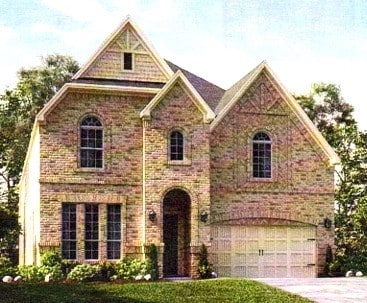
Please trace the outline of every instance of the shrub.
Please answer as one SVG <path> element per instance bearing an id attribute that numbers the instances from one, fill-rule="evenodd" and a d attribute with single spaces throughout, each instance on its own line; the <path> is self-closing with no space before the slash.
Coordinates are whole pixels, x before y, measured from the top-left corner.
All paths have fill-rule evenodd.
<path id="1" fill-rule="evenodd" d="M 104 262 L 100 262 L 100 279 L 104 281 L 109 281 L 113 275 L 114 276 L 116 273 L 115 267 L 114 263 L 112 263 L 108 261 L 102 261 Z"/>
<path id="2" fill-rule="evenodd" d="M 213 268 L 212 267 L 209 263 L 208 258 L 208 254 L 206 246 L 203 243 L 200 247 L 199 252 L 198 272 L 199 277 L 202 279 L 207 279 L 212 277 Z"/>
<path id="3" fill-rule="evenodd" d="M 152 278 L 152 280 L 157 280 L 159 275 L 158 260 L 158 252 L 157 248 L 155 244 L 151 244 L 148 249 L 148 260 L 147 269 L 150 274 L 151 274 Z"/>
<path id="4" fill-rule="evenodd" d="M 90 281 L 96 280 L 97 278 L 100 273 L 100 266 L 98 265 L 82 264 L 74 267 L 68 275 L 68 279 L 81 282 Z"/>
<path id="5" fill-rule="evenodd" d="M 18 266 L 18 273 L 22 278 L 24 281 L 29 282 L 39 282 L 44 280 L 45 276 L 39 268 L 39 267 L 32 265 L 20 265 L 22 266 Z"/>
<path id="6" fill-rule="evenodd" d="M 74 268 L 78 265 L 80 265 L 80 263 L 76 261 L 67 260 L 63 259 L 61 263 L 61 270 L 64 277 L 66 278 L 68 275 L 72 270 Z"/>
<path id="7" fill-rule="evenodd" d="M 62 262 L 62 259 L 59 253 L 55 251 L 49 250 L 42 254 L 41 259 L 41 264 L 44 266 L 48 267 L 61 266 Z"/>
<path id="8" fill-rule="evenodd" d="M 123 259 L 118 261 L 115 266 L 116 273 L 113 279 L 134 279 L 136 276 L 141 275 L 145 275 L 147 272 L 147 262 L 142 260 L 134 259 L 127 257 Z"/>
<path id="9" fill-rule="evenodd" d="M 13 265 L 9 258 L 4 257 L 0 257 L 0 278 L 1 278 L 7 275 L 14 277 L 15 276 L 17 272 L 17 268 L 13 266 Z"/>

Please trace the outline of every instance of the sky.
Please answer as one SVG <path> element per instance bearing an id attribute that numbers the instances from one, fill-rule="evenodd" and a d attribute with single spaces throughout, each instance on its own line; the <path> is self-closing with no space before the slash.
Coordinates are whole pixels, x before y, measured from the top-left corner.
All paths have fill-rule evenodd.
<path id="1" fill-rule="evenodd" d="M 13 88 L 17 81 L 17 71 L 23 67 L 31 67 L 40 65 L 42 57 L 52 54 L 71 55 L 82 65 L 88 60 L 104 41 L 122 22 L 129 15 L 162 57 L 226 89 L 256 66 L 265 59 L 283 84 L 291 93 L 298 94 L 308 93 L 313 83 L 333 83 L 340 86 L 344 99 L 355 107 L 355 115 L 361 130 L 367 130 L 367 102 L 364 91 L 367 66 L 367 0 L 361 0 L 136 0 L 0 0 L 0 94 L 6 88 Z"/>

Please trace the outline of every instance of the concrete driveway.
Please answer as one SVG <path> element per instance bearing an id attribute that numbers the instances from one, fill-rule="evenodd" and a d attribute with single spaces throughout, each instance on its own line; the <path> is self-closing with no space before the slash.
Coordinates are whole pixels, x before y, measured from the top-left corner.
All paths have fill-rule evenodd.
<path id="1" fill-rule="evenodd" d="M 256 280 L 292 293 L 294 293 L 320 303 L 358 303 L 367 302 L 367 278 L 363 277 L 361 278 L 351 277 L 349 278 L 313 278 L 299 279 L 295 278 L 289 279 L 275 279 L 271 278 L 257 279 Z"/>

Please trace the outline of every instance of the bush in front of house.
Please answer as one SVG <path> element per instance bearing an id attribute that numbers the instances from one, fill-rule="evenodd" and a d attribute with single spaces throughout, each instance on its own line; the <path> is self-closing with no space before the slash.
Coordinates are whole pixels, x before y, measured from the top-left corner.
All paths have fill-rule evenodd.
<path id="1" fill-rule="evenodd" d="M 151 244 L 148 248 L 148 252 L 147 253 L 148 257 L 148 261 L 147 268 L 148 266 L 148 271 L 151 275 L 152 280 L 157 280 L 159 276 L 158 259 L 158 250 L 155 244 Z"/>
<path id="2" fill-rule="evenodd" d="M 22 277 L 22 280 L 28 282 L 39 282 L 47 280 L 48 281 L 55 281 L 62 280 L 63 276 L 61 268 L 62 260 L 58 252 L 52 251 L 48 251 L 41 255 L 41 266 L 27 265 L 20 265 L 17 270 L 17 274 Z"/>
<path id="3" fill-rule="evenodd" d="M 21 276 L 23 281 L 28 282 L 39 282 L 44 281 L 45 275 L 42 271 L 41 271 L 39 266 L 31 265 L 22 265 L 18 266 L 18 275 L 20 275 Z"/>
<path id="4" fill-rule="evenodd" d="M 136 277 L 140 275 L 143 276 L 147 274 L 148 272 L 148 265 L 146 261 L 137 259 L 133 259 L 128 257 L 126 257 L 116 262 L 115 267 L 116 274 L 111 278 L 116 279 L 122 279 L 127 280 L 132 279 L 136 279 Z"/>
<path id="5" fill-rule="evenodd" d="M 17 272 L 17 268 L 13 265 L 9 258 L 5 257 L 0 257 L 0 280 L 5 276 L 10 276 L 14 277 L 15 276 Z"/>
<path id="6" fill-rule="evenodd" d="M 207 279 L 212 277 L 213 269 L 208 260 L 208 252 L 206 246 L 203 244 L 200 246 L 199 253 L 198 272 L 199 278 L 203 279 Z"/>
<path id="7" fill-rule="evenodd" d="M 70 272 L 67 277 L 70 280 L 81 282 L 87 282 L 97 280 L 100 275 L 101 271 L 101 267 L 99 265 L 81 264 L 76 266 L 70 271 Z"/>

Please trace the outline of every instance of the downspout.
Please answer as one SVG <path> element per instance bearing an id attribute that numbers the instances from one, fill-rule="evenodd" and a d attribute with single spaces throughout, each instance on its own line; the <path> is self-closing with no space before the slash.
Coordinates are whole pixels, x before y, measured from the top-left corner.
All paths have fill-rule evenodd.
<path id="1" fill-rule="evenodd" d="M 142 227 L 143 231 L 142 240 L 142 257 L 144 261 L 146 257 L 145 247 L 146 241 L 146 167 L 145 169 L 146 163 L 146 128 L 148 124 L 148 121 L 144 118 L 142 119 L 143 125 L 143 132 L 142 136 L 143 144 L 142 153 L 143 151 L 142 160 L 142 212 Z"/>

